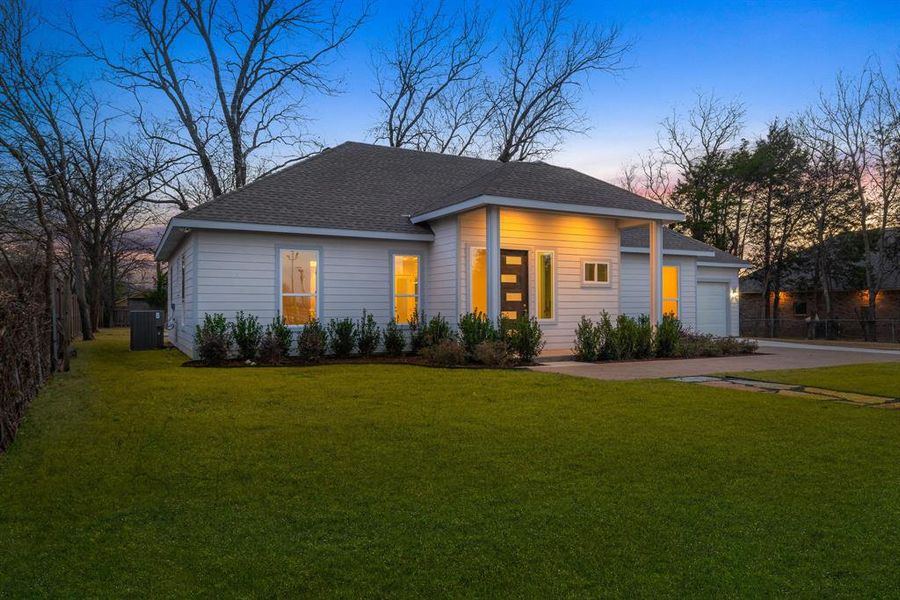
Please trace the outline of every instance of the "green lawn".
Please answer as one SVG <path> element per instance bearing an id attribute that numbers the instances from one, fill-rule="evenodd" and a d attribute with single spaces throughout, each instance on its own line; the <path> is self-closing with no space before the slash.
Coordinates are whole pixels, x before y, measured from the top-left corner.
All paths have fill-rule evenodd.
<path id="1" fill-rule="evenodd" d="M 758 371 L 747 373 L 733 373 L 729 375 L 751 379 L 809 386 L 841 391 L 861 393 L 892 398 L 900 398 L 900 362 L 887 362 L 809 369 Z"/>
<path id="2" fill-rule="evenodd" d="M 205 596 L 622 596 L 894 596 L 900 588 L 900 413 L 669 382 L 606 383 L 524 371 L 441 370 L 399 365 L 217 370 L 178 368 L 183 358 L 174 351 L 129 353 L 122 333 L 108 334 L 80 347 L 71 373 L 57 377 L 35 403 L 17 441 L 0 463 L 0 597 L 64 596 L 69 597 L 180 596 L 203 590 Z"/>

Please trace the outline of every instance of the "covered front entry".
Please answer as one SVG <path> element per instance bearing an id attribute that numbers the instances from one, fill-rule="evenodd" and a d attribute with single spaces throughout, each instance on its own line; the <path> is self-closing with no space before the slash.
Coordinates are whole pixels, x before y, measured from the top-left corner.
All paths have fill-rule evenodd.
<path id="1" fill-rule="evenodd" d="M 501 288 L 501 315 L 505 318 L 515 319 L 519 317 L 528 315 L 529 281 L 528 274 L 528 250 L 515 250 L 501 249 L 501 264 L 500 268 Z"/>

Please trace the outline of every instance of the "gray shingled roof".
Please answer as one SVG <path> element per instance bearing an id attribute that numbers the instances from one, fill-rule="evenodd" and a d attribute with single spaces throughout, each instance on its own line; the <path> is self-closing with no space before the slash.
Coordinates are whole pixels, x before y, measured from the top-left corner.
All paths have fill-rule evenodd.
<path id="1" fill-rule="evenodd" d="M 676 216 L 680 214 L 659 204 L 573 170 L 541 163 L 508 163 L 350 142 L 346 142 L 321 154 L 259 179 L 237 191 L 227 194 L 180 214 L 179 218 L 225 222 L 405 233 L 428 233 L 428 226 L 411 224 L 409 217 L 483 195 L 642 211 Z"/>
<path id="2" fill-rule="evenodd" d="M 517 162 L 499 163 L 491 161 L 495 168 L 481 177 L 451 192 L 416 213 L 423 214 L 453 205 L 481 195 L 528 200 L 657 213 L 661 216 L 681 216 L 678 212 L 621 188 L 569 168 L 558 167 L 541 162 Z"/>
<path id="3" fill-rule="evenodd" d="M 670 228 L 664 228 L 663 243 L 664 250 L 672 250 L 698 252 L 712 252 L 714 256 L 700 256 L 697 260 L 727 264 L 743 263 L 748 267 L 753 265 L 719 249 L 682 234 Z M 649 228 L 645 226 L 640 226 L 621 230 L 620 244 L 622 248 L 649 248 Z"/>

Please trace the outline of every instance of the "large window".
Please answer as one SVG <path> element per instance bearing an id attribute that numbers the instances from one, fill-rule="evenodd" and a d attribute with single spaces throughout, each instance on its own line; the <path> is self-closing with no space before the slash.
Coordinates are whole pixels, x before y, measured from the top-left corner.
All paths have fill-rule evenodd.
<path id="1" fill-rule="evenodd" d="M 663 266 L 662 271 L 662 276 L 663 282 L 662 286 L 663 306 L 663 314 L 680 318 L 679 305 L 679 267 L 675 266 Z"/>
<path id="2" fill-rule="evenodd" d="M 536 315 L 538 319 L 552 319 L 554 314 L 555 302 L 554 285 L 555 269 L 553 252 L 545 251 L 538 251 L 536 254 L 537 286 L 537 313 Z"/>
<path id="3" fill-rule="evenodd" d="M 393 255 L 393 294 L 394 314 L 397 322 L 401 324 L 408 324 L 413 314 L 417 312 L 419 303 L 419 257 L 415 255 Z"/>
<path id="4" fill-rule="evenodd" d="M 472 248 L 470 256 L 470 308 L 471 312 L 487 314 L 487 261 L 486 250 L 483 248 Z"/>
<path id="5" fill-rule="evenodd" d="M 315 250 L 284 249 L 280 251 L 281 293 L 281 314 L 288 325 L 304 325 L 317 316 L 319 286 L 318 277 L 319 253 Z"/>

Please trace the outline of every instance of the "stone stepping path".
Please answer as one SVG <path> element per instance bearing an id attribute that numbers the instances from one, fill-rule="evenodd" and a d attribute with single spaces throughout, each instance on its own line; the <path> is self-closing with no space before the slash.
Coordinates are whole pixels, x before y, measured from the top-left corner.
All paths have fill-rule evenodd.
<path id="1" fill-rule="evenodd" d="M 691 383 L 732 390 L 768 393 L 781 396 L 831 401 L 860 406 L 890 409 L 900 409 L 900 399 L 869 395 L 795 384 L 788 384 L 747 379 L 735 377 L 705 375 L 701 376 L 674 377 L 669 380 L 687 383 Z"/>

